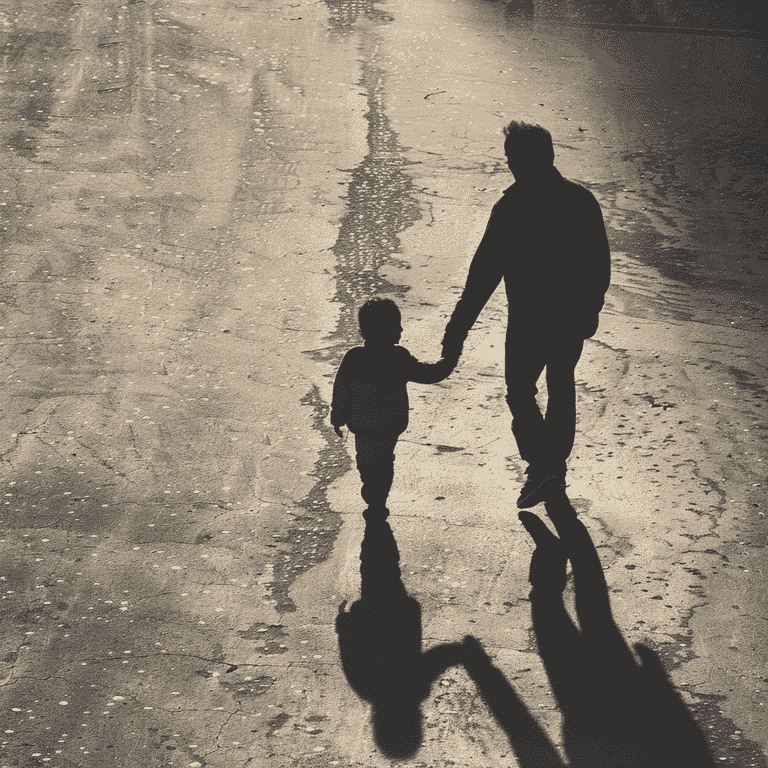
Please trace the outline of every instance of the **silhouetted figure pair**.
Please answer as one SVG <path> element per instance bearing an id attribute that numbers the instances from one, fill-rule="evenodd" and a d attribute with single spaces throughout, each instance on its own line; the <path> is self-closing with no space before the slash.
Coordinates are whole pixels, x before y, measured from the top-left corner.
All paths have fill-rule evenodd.
<path id="1" fill-rule="evenodd" d="M 522 768 L 711 768 L 713 763 L 706 741 L 670 682 L 653 650 L 636 644 L 639 664 L 613 621 L 608 592 L 599 558 L 588 532 L 563 494 L 553 494 L 545 507 L 558 535 L 554 535 L 537 515 L 522 511 L 519 517 L 536 544 L 530 567 L 532 618 L 538 649 L 563 719 L 562 734 L 566 763 L 516 692 L 473 636 L 421 652 L 421 612 L 418 602 L 407 594 L 400 578 L 397 549 L 389 524 L 380 520 L 368 521 L 361 551 L 361 597 L 347 613 L 343 603 L 336 621 L 342 666 L 353 690 L 372 705 L 374 740 L 386 756 L 403 759 L 414 755 L 422 741 L 421 703 L 429 696 L 432 682 L 450 666 L 463 664 L 489 709 L 506 734 Z M 563 602 L 567 560 L 571 560 L 577 623 L 570 618 Z"/>
<path id="2" fill-rule="evenodd" d="M 363 485 L 362 496 L 369 506 L 368 513 L 387 517 L 386 499 L 392 484 L 395 444 L 408 423 L 407 382 L 435 383 L 446 378 L 456 366 L 469 331 L 503 279 L 508 301 L 508 319 L 505 348 L 506 399 L 513 418 L 512 430 L 522 459 L 527 463 L 527 479 L 516 502 L 519 508 L 530 508 L 565 489 L 566 463 L 574 445 L 576 424 L 575 368 L 582 353 L 584 340 L 595 335 L 610 280 L 610 252 L 601 210 L 591 191 L 563 177 L 554 165 L 554 150 L 551 134 L 540 126 L 512 120 L 506 127 L 504 147 L 508 166 L 516 179 L 494 206 L 483 237 L 472 259 L 464 289 L 444 332 L 440 363 L 421 364 L 405 349 L 397 346 L 402 331 L 399 309 L 388 299 L 372 299 L 360 308 L 359 323 L 365 346 L 352 348 L 343 359 L 334 384 L 331 420 L 337 435 L 345 422 L 356 436 L 357 463 Z M 545 368 L 548 399 L 545 416 L 537 405 L 537 382 Z"/>

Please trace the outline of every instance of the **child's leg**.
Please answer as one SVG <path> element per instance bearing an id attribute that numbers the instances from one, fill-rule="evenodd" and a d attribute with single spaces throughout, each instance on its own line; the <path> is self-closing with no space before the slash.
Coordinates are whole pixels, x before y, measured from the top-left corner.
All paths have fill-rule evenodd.
<path id="1" fill-rule="evenodd" d="M 392 485 L 394 473 L 394 449 L 399 435 L 392 435 L 388 433 L 356 433 L 356 461 L 362 484 L 361 494 L 365 502 L 372 507 L 385 507 L 388 495 Z"/>

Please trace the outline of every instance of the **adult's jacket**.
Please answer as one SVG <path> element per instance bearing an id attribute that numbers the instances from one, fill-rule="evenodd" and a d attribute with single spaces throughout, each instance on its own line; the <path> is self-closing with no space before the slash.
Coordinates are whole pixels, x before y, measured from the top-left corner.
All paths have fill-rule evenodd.
<path id="1" fill-rule="evenodd" d="M 460 347 L 484 306 L 503 278 L 509 304 L 509 332 L 579 335 L 583 338 L 593 334 L 610 280 L 610 253 L 600 206 L 592 193 L 580 185 L 565 178 L 552 166 L 537 179 L 513 183 L 494 206 L 485 232 L 471 263 L 465 287 L 446 328 L 443 344 L 446 351 Z"/>

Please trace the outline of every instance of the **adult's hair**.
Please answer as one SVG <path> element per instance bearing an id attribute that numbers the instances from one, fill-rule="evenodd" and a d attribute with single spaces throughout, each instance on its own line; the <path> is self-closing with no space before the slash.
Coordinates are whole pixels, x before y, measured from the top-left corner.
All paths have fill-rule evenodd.
<path id="1" fill-rule="evenodd" d="M 553 165 L 554 159 L 554 150 L 550 131 L 539 125 L 513 120 L 506 125 L 503 130 L 505 137 L 504 148 L 506 157 L 513 163 L 526 167 L 545 166 Z"/>
<path id="2" fill-rule="evenodd" d="M 378 297 L 374 297 L 363 304 L 358 311 L 358 319 L 361 336 L 365 339 L 375 337 L 382 327 L 386 327 L 393 323 L 399 324 L 401 320 L 401 313 L 395 302 L 390 299 Z"/>

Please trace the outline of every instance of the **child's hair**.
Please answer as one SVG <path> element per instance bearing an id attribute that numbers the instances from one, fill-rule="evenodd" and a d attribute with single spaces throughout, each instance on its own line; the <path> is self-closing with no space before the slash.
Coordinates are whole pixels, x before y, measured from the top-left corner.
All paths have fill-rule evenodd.
<path id="1" fill-rule="evenodd" d="M 392 323 L 400 324 L 401 318 L 401 313 L 395 302 L 390 299 L 375 297 L 365 302 L 358 311 L 358 318 L 360 333 L 363 339 L 369 339 L 376 336 L 384 327 L 388 327 Z"/>

